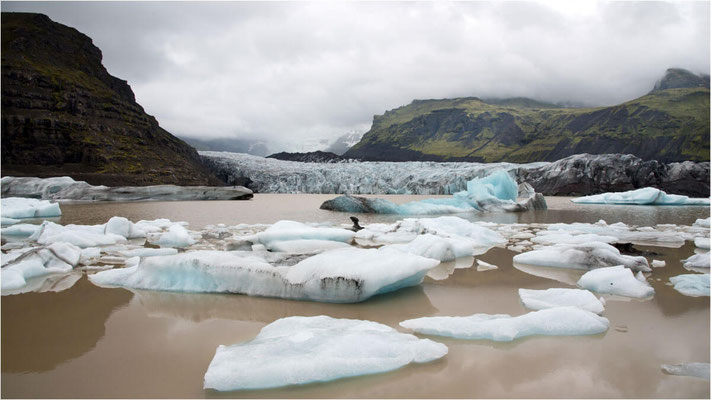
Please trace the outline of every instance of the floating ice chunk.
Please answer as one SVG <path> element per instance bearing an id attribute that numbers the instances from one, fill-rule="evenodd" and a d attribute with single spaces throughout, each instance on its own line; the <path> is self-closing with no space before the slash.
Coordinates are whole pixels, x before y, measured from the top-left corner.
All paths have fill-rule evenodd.
<path id="1" fill-rule="evenodd" d="M 325 251 L 338 248 L 349 247 L 351 246 L 349 244 L 337 241 L 327 240 L 305 239 L 301 240 L 297 240 L 275 241 L 269 242 L 268 246 L 264 246 L 270 251 L 303 254 L 319 253 Z"/>
<path id="2" fill-rule="evenodd" d="M 125 257 L 146 257 L 168 255 L 173 255 L 178 253 L 178 249 L 167 247 L 165 248 L 142 248 L 127 250 L 122 250 L 118 252 Z"/>
<path id="3" fill-rule="evenodd" d="M 355 234 L 354 232 L 342 228 L 320 227 L 316 227 L 294 221 L 282 220 L 274 224 L 265 230 L 250 237 L 245 237 L 246 240 L 252 240 L 256 243 L 261 243 L 268 246 L 272 242 L 280 242 L 294 240 L 329 240 L 347 243 L 351 241 Z"/>
<path id="4" fill-rule="evenodd" d="M 710 286 L 711 284 L 709 274 L 684 274 L 676 276 L 670 278 L 670 282 L 674 285 L 674 289 L 687 296 L 697 297 L 702 296 L 710 296 Z"/>
<path id="5" fill-rule="evenodd" d="M 140 289 L 193 292 L 224 292 L 263 296 L 333 302 L 359 302 L 377 294 L 384 293 L 419 284 L 427 272 L 438 265 L 439 261 L 388 249 L 370 249 L 345 248 L 327 251 L 308 258 L 290 267 L 273 267 L 262 257 L 250 252 L 195 251 L 169 256 L 160 256 L 144 258 L 137 267 L 103 271 L 88 277 L 91 281 L 100 286 L 121 286 Z"/>
<path id="6" fill-rule="evenodd" d="M 711 249 L 711 240 L 707 237 L 698 237 L 694 239 L 694 243 L 696 247 L 703 249 Z"/>
<path id="7" fill-rule="evenodd" d="M 709 205 L 709 198 L 689 198 L 688 196 L 668 194 L 656 188 L 648 187 L 624 192 L 612 192 L 576 198 L 571 200 L 576 203 L 599 204 L 619 204 L 623 205 L 627 204 L 642 205 Z"/>
<path id="8" fill-rule="evenodd" d="M 481 260 L 477 260 L 477 271 L 480 272 L 485 271 L 498 269 L 498 266 L 487 263 Z"/>
<path id="9" fill-rule="evenodd" d="M 600 293 L 604 293 L 622 296 L 640 298 L 647 298 L 654 295 L 654 290 L 646 281 L 642 282 L 635 277 L 631 270 L 620 265 L 611 267 L 595 269 L 586 273 L 579 279 L 578 284 L 580 287 Z"/>
<path id="10" fill-rule="evenodd" d="M 264 327 L 253 340 L 235 345 L 218 347 L 204 378 L 204 388 L 224 391 L 250 389 L 259 389 L 336 380 L 341 378 L 378 373 L 394 370 L 410 363 L 424 363 L 439 359 L 448 353 L 446 345 L 399 332 L 385 325 L 369 321 L 330 318 L 326 316 L 312 317 L 290 317 L 280 319 Z"/>
<path id="11" fill-rule="evenodd" d="M 41 225 L 29 224 L 17 224 L 1 229 L 0 234 L 3 236 L 21 236 L 19 237 L 27 236 L 31 236 L 41 229 Z"/>
<path id="12" fill-rule="evenodd" d="M 608 244 L 599 242 L 593 242 L 585 244 L 559 244 L 520 254 L 513 257 L 514 262 L 522 264 L 565 268 L 590 269 L 618 265 L 622 265 L 636 271 L 651 271 L 647 261 L 644 257 L 621 255 L 618 249 Z"/>
<path id="13" fill-rule="evenodd" d="M 542 244 L 582 244 L 592 242 L 612 243 L 618 241 L 618 238 L 613 236 L 608 236 L 593 234 L 585 234 L 573 235 L 566 233 L 561 233 L 554 231 L 543 231 L 531 239 L 532 242 Z"/>
<path id="14" fill-rule="evenodd" d="M 162 247 L 175 247 L 180 248 L 190 246 L 196 242 L 190 235 L 190 234 L 182 225 L 174 224 L 170 226 L 167 232 L 160 235 L 158 239 L 151 242 Z"/>
<path id="15" fill-rule="evenodd" d="M 125 237 L 109 233 L 104 233 L 104 225 L 70 225 L 62 226 L 49 221 L 44 221 L 38 230 L 28 238 L 41 244 L 50 244 L 56 242 L 67 242 L 83 248 L 114 244 L 127 241 Z"/>
<path id="16" fill-rule="evenodd" d="M 18 219 L 4 217 L 0 217 L 0 225 L 7 226 L 16 224 L 20 222 L 20 220 Z"/>
<path id="17" fill-rule="evenodd" d="M 691 363 L 668 365 L 670 364 L 663 364 L 661 367 L 663 371 L 669 374 L 675 375 L 695 377 L 707 380 L 710 380 L 710 363 L 699 363 Z"/>
<path id="18" fill-rule="evenodd" d="M 701 227 L 710 228 L 711 226 L 711 217 L 704 219 L 697 219 L 694 223 L 694 224 L 692 225 Z"/>
<path id="19" fill-rule="evenodd" d="M 539 290 L 519 289 L 519 295 L 524 306 L 533 310 L 539 310 L 564 306 L 573 306 L 598 314 L 604 312 L 604 306 L 598 298 L 594 294 L 587 290 L 558 288 L 553 288 L 545 290 Z"/>
<path id="20" fill-rule="evenodd" d="M 707 253 L 703 253 L 701 254 L 696 254 L 686 259 L 681 260 L 683 264 L 684 268 L 691 269 L 691 268 L 704 269 L 710 269 L 711 254 Z"/>
<path id="21" fill-rule="evenodd" d="M 0 216 L 7 218 L 20 219 L 27 218 L 52 217 L 61 216 L 61 211 L 58 203 L 53 203 L 47 200 L 40 200 L 28 198 L 9 197 L 0 199 Z"/>
<path id="22" fill-rule="evenodd" d="M 2 290 L 15 290 L 24 287 L 27 279 L 52 273 L 63 273 L 70 272 L 79 261 L 81 254 L 81 249 L 68 243 L 53 243 L 52 245 L 45 247 L 33 249 L 24 253 L 3 266 L 0 279 Z"/>
<path id="23" fill-rule="evenodd" d="M 444 238 L 430 234 L 418 235 L 412 242 L 404 244 L 397 244 L 385 246 L 385 247 L 441 261 L 451 261 L 460 257 L 471 256 L 474 251 L 473 247 L 470 241 L 454 238 Z"/>
<path id="24" fill-rule="evenodd" d="M 497 341 L 511 341 L 518 338 L 533 335 L 577 335 L 598 334 L 606 331 L 610 325 L 608 320 L 593 313 L 576 307 L 556 307 L 528 313 L 515 317 L 503 314 L 490 315 L 486 314 L 476 314 L 466 317 L 427 317 L 408 320 L 401 322 L 400 326 L 423 334 L 445 336 L 463 339 L 487 339 Z"/>
<path id="25" fill-rule="evenodd" d="M 654 268 L 659 268 L 664 267 L 666 266 L 666 262 L 662 260 L 658 260 L 654 259 L 652 262 L 651 266 Z"/>

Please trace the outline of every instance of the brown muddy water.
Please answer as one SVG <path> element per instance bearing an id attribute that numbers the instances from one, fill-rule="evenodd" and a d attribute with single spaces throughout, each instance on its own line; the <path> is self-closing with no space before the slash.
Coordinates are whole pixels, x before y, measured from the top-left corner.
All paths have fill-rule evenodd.
<path id="1" fill-rule="evenodd" d="M 70 289 L 59 292 L 29 293 L 2 297 L 1 356 L 2 398 L 194 398 L 213 397 L 264 398 L 709 398 L 709 382 L 701 379 L 663 374 L 661 363 L 709 362 L 709 297 L 685 297 L 666 284 L 671 276 L 687 273 L 679 261 L 695 253 L 691 242 L 678 249 L 637 246 L 661 254 L 652 258 L 667 261 L 665 268 L 655 268 L 648 280 L 657 293 L 649 300 L 608 299 L 603 315 L 611 321 L 607 333 L 592 336 L 530 337 L 508 343 L 428 337 L 449 346 L 449 355 L 434 363 L 410 365 L 388 373 L 286 388 L 222 393 L 202 389 L 203 377 L 218 345 L 251 340 L 264 326 L 280 318 L 296 315 L 362 319 L 384 323 L 406 333 L 398 324 L 402 320 L 426 316 L 489 313 L 523 314 L 528 311 L 519 302 L 517 288 L 541 289 L 572 286 L 550 279 L 530 275 L 512 267 L 513 251 L 495 248 L 477 258 L 500 267 L 495 270 L 457 269 L 448 279 L 435 281 L 427 277 L 422 285 L 380 296 L 358 304 L 327 304 L 223 294 L 192 294 L 98 288 L 82 276 Z M 107 203 L 63 204 L 60 223 L 101 224 L 116 214 L 133 220 L 163 218 L 188 221 L 193 230 L 209 224 L 272 223 L 282 219 L 313 222 L 347 223 L 349 214 L 319 210 L 317 206 L 334 195 L 293 195 L 258 194 L 251 201 Z M 564 198 L 547 198 L 550 210 L 521 213 L 485 213 L 460 216 L 499 223 L 566 222 L 622 222 L 639 225 L 674 223 L 688 225 L 709 215 L 708 208 L 577 205 Z M 361 223 L 394 221 L 403 217 L 362 215 Z M 433 196 L 380 196 L 400 203 Z"/>

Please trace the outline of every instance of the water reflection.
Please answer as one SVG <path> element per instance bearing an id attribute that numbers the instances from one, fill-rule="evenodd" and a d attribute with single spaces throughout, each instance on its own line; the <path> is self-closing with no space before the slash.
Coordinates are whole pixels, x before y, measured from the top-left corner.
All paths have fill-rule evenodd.
<path id="1" fill-rule="evenodd" d="M 127 304 L 133 295 L 126 290 L 107 290 L 98 288 L 84 278 L 78 280 L 71 289 L 59 292 L 30 293 L 14 296 L 4 296 L 1 303 L 2 315 L 1 358 L 3 372 L 31 372 L 51 370 L 61 363 L 80 356 L 93 348 L 105 332 L 104 323 L 115 309 Z"/>
<path id="2" fill-rule="evenodd" d="M 17 289 L 3 289 L 2 296 L 19 294 L 33 292 L 37 293 L 52 292 L 60 292 L 71 288 L 82 276 L 81 271 L 75 271 L 68 274 L 51 274 L 30 278 L 26 280 L 26 285 Z"/>

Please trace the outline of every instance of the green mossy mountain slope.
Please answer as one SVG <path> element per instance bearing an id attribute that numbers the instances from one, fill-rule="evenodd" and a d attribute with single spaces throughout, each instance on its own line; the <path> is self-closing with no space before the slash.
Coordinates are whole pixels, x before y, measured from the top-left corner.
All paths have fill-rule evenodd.
<path id="1" fill-rule="evenodd" d="M 664 162 L 709 160 L 709 87 L 689 87 L 683 88 L 659 89 L 637 99 L 611 107 L 587 108 L 566 108 L 526 99 L 485 101 L 475 97 L 434 100 L 415 100 L 410 104 L 374 117 L 372 129 L 343 156 L 368 160 L 399 161 L 407 160 L 509 162 L 554 161 L 574 154 L 587 153 L 593 154 L 616 153 L 632 154 L 647 160 L 654 159 Z"/>
<path id="2" fill-rule="evenodd" d="M 223 184 L 202 164 L 196 150 L 160 127 L 155 118 L 147 114 L 135 100 L 133 92 L 127 82 L 110 75 L 101 63 L 102 54 L 89 37 L 72 28 L 54 22 L 44 15 L 28 13 L 2 13 L 2 175 L 49 177 L 67 175 L 93 184 L 122 185 L 174 184 L 185 185 L 219 185 Z"/>

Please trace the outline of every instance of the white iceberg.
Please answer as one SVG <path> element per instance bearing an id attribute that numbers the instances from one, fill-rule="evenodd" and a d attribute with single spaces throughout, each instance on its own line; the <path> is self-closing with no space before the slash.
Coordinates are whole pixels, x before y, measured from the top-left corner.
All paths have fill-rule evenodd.
<path id="1" fill-rule="evenodd" d="M 195 251 L 168 256 L 159 256 L 144 258 L 137 267 L 117 269 L 99 272 L 88 278 L 99 286 L 120 286 L 139 289 L 192 292 L 238 293 L 250 295 L 330 302 L 360 302 L 372 296 L 419 284 L 430 269 L 438 265 L 439 261 L 388 249 L 370 249 L 344 248 L 327 251 L 308 258 L 290 267 L 282 266 L 273 266 L 258 254 L 251 252 Z"/>
<path id="2" fill-rule="evenodd" d="M 275 241 L 269 242 L 268 246 L 264 247 L 270 251 L 296 254 L 314 254 L 329 250 L 340 248 L 350 247 L 349 244 L 337 241 L 328 240 L 306 239 L 302 239 L 300 240 L 295 240 Z"/>
<path id="3" fill-rule="evenodd" d="M 668 280 L 674 285 L 674 289 L 687 296 L 697 297 L 704 296 L 710 296 L 710 290 L 711 283 L 709 274 L 684 274 L 672 277 Z"/>
<path id="4" fill-rule="evenodd" d="M 608 320 L 593 313 L 576 307 L 555 307 L 529 313 L 515 317 L 503 314 L 476 314 L 466 317 L 427 317 L 407 320 L 400 323 L 402 327 L 424 334 L 452 337 L 462 339 L 487 339 L 497 341 L 509 341 L 531 335 L 585 335 L 605 332 L 609 326 Z"/>
<path id="5" fill-rule="evenodd" d="M 707 237 L 698 237 L 694 239 L 694 242 L 695 246 L 701 249 L 711 249 L 711 240 Z"/>
<path id="6" fill-rule="evenodd" d="M 654 268 L 661 268 L 666 266 L 666 262 L 662 260 L 659 260 L 653 259 L 651 265 Z"/>
<path id="7" fill-rule="evenodd" d="M 11 197 L 0 199 L 0 215 L 4 218 L 21 219 L 28 218 L 51 217 L 61 216 L 61 211 L 58 203 L 53 203 L 49 201 L 29 198 Z"/>
<path id="8" fill-rule="evenodd" d="M 379 373 L 394 370 L 411 363 L 424 363 L 439 359 L 448 353 L 446 345 L 399 332 L 385 325 L 369 321 L 330 318 L 326 316 L 311 317 L 291 317 L 279 319 L 263 328 L 253 340 L 229 346 L 219 346 L 204 376 L 204 388 L 222 391 L 269 388 L 335 380 L 347 377 Z"/>
<path id="9" fill-rule="evenodd" d="M 709 198 L 689 198 L 688 196 L 668 194 L 658 189 L 650 187 L 623 192 L 612 192 L 576 198 L 571 200 L 576 203 L 594 204 L 643 205 L 710 205 Z"/>
<path id="10" fill-rule="evenodd" d="M 443 262 L 455 260 L 457 258 L 473 255 L 474 250 L 470 241 L 460 239 L 446 238 L 430 234 L 419 235 L 409 243 L 389 245 L 385 247 L 424 257 L 438 260 Z"/>
<path id="11" fill-rule="evenodd" d="M 675 375 L 695 377 L 707 380 L 710 380 L 710 364 L 708 363 L 694 362 L 696 363 L 674 364 L 675 365 L 663 364 L 661 367 L 663 371 L 669 374 Z"/>
<path id="12" fill-rule="evenodd" d="M 314 226 L 295 221 L 281 220 L 272 225 L 265 230 L 254 235 L 243 237 L 242 239 L 251 241 L 256 244 L 261 243 L 268 247 L 273 242 L 280 242 L 296 240 L 327 240 L 347 243 L 351 241 L 355 234 L 353 231 L 348 230 L 341 228 Z"/>
<path id="13" fill-rule="evenodd" d="M 477 260 L 477 266 L 476 270 L 479 272 L 498 269 L 498 266 L 487 263 L 481 260 Z"/>
<path id="14" fill-rule="evenodd" d="M 683 264 L 684 268 L 691 269 L 709 269 L 711 264 L 711 253 L 703 253 L 701 254 L 696 254 L 691 256 L 686 259 L 681 260 Z"/>
<path id="15" fill-rule="evenodd" d="M 175 247 L 180 248 L 189 246 L 195 244 L 196 240 L 192 238 L 189 232 L 181 224 L 172 224 L 166 233 L 162 233 L 157 239 L 149 241 L 162 247 Z"/>
<path id="16" fill-rule="evenodd" d="M 558 288 L 552 288 L 544 290 L 519 289 L 519 296 L 524 306 L 529 309 L 534 310 L 539 310 L 556 307 L 567 306 L 573 306 L 598 314 L 604 312 L 604 306 L 594 294 L 587 290 Z"/>
<path id="17" fill-rule="evenodd" d="M 583 244 L 591 242 L 613 243 L 619 241 L 618 237 L 594 234 L 579 234 L 575 235 L 568 233 L 562 233 L 558 231 L 541 231 L 534 237 L 530 239 L 532 243 L 545 244 Z"/>
<path id="18" fill-rule="evenodd" d="M 600 242 L 591 242 L 584 244 L 559 244 L 519 254 L 513 257 L 514 263 L 539 266 L 581 269 L 591 269 L 619 265 L 623 265 L 633 270 L 647 272 L 652 271 L 645 257 L 621 255 L 618 249 L 608 244 Z"/>
<path id="19" fill-rule="evenodd" d="M 31 224 L 18 224 L 0 229 L 0 235 L 5 236 L 11 236 L 26 237 L 31 236 L 41 229 L 41 225 Z"/>
<path id="20" fill-rule="evenodd" d="M 697 219 L 694 223 L 693 225 L 696 226 L 700 227 L 711 228 L 711 217 L 704 219 Z"/>
<path id="21" fill-rule="evenodd" d="M 620 265 L 611 267 L 595 269 L 584 274 L 577 282 L 580 287 L 599 293 L 603 293 L 636 298 L 647 298 L 653 296 L 655 291 L 647 282 L 643 282 L 636 278 L 630 269 Z"/>
<path id="22" fill-rule="evenodd" d="M 23 288 L 27 283 L 27 279 L 53 273 L 64 273 L 71 272 L 78 263 L 81 257 L 81 249 L 69 243 L 57 242 L 45 247 L 34 248 L 28 251 L 24 252 L 7 263 L 3 262 L 0 280 L 2 290 L 13 290 Z"/>

